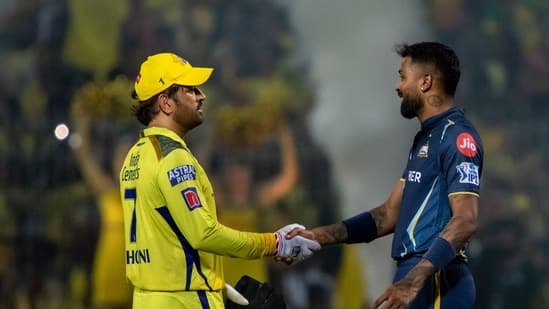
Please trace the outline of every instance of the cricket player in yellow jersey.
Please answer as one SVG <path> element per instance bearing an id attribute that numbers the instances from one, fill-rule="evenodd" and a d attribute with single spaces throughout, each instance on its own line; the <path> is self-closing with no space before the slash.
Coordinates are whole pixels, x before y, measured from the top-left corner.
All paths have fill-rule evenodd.
<path id="1" fill-rule="evenodd" d="M 205 172 L 184 141 L 185 134 L 202 123 L 205 94 L 197 87 L 206 82 L 212 73 L 212 68 L 193 67 L 189 62 L 172 53 L 160 53 L 148 57 L 142 64 L 135 81 L 134 97 L 139 101 L 133 110 L 138 120 L 147 127 L 141 132 L 140 138 L 129 151 L 120 173 L 120 184 L 124 213 L 126 275 L 134 287 L 133 308 L 224 308 L 222 290 L 225 285 L 222 266 L 222 256 L 256 259 L 266 256 L 273 256 L 300 261 L 311 255 L 321 247 L 317 242 L 300 237 L 286 239 L 285 235 L 298 224 L 288 225 L 273 233 L 254 233 L 235 230 L 218 223 L 212 186 Z"/>

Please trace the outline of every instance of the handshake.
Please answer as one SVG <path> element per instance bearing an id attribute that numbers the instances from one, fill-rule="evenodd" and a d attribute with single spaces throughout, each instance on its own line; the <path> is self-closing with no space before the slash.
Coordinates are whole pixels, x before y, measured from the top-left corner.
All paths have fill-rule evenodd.
<path id="1" fill-rule="evenodd" d="M 275 233 L 277 244 L 277 248 L 275 256 L 275 261 L 279 262 L 282 261 L 289 265 L 300 262 L 312 256 L 313 255 L 313 251 L 321 249 L 321 245 L 317 241 L 300 236 L 295 236 L 289 239 L 285 237 L 291 230 L 298 229 L 305 230 L 305 227 L 299 224 L 294 223 L 286 226 L 276 231 Z"/>

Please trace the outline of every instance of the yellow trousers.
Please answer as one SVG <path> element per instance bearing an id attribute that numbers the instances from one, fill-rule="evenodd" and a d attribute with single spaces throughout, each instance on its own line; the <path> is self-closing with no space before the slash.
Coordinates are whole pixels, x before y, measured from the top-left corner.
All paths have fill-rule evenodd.
<path id="1" fill-rule="evenodd" d="M 225 308 L 223 301 L 222 291 L 180 291 L 176 292 L 156 291 L 150 291 L 142 290 L 138 288 L 134 288 L 133 299 L 133 309 L 169 308 L 172 309 L 198 309 L 202 308 L 221 309 Z"/>

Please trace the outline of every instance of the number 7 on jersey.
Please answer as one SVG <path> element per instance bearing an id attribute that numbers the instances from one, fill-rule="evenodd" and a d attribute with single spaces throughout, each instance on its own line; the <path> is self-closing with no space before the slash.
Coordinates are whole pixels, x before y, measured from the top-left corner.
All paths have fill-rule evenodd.
<path id="1" fill-rule="evenodd" d="M 130 189 L 125 189 L 124 194 L 124 199 L 128 200 L 133 200 L 133 207 L 131 223 L 130 228 L 130 242 L 135 244 L 136 240 L 136 202 L 137 196 L 136 189 L 134 188 L 128 188 Z"/>

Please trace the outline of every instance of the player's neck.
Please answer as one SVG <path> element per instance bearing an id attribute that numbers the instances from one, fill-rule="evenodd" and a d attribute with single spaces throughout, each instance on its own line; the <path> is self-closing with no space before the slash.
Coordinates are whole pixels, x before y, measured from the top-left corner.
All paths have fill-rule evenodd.
<path id="1" fill-rule="evenodd" d="M 425 120 L 437 115 L 443 113 L 447 111 L 455 105 L 452 97 L 446 97 L 434 94 L 435 95 L 428 95 L 425 99 L 424 107 L 417 117 L 420 123 L 423 123 Z"/>
<path id="2" fill-rule="evenodd" d="M 168 129 L 174 132 L 180 137 L 183 139 L 185 134 L 187 133 L 187 130 L 185 130 L 175 122 L 170 119 L 172 118 L 166 117 L 161 117 L 157 116 L 149 123 L 148 127 L 159 127 Z"/>

